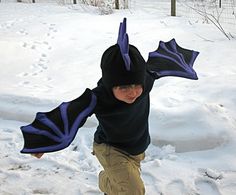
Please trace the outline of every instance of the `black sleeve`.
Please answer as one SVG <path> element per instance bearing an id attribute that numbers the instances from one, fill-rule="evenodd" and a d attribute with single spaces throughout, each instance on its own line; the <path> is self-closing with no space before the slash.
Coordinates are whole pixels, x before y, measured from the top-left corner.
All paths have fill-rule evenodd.
<path id="1" fill-rule="evenodd" d="M 57 151 L 65 148 L 69 146 L 72 141 L 73 141 L 78 130 L 85 122 L 87 118 L 93 114 L 93 111 L 96 105 L 97 99 L 96 97 L 90 89 L 86 89 L 84 93 L 81 96 L 74 100 L 69 102 L 64 102 L 54 109 L 52 111 L 44 113 L 40 112 L 36 114 L 35 120 L 30 124 L 26 126 L 22 126 L 21 129 L 24 139 L 24 146 L 21 152 L 24 153 L 41 153 Z"/>

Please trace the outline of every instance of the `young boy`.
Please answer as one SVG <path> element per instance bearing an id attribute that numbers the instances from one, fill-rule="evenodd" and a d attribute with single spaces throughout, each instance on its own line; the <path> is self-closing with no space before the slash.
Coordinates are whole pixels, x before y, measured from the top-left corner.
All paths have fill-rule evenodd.
<path id="1" fill-rule="evenodd" d="M 88 117 L 95 113 L 99 123 L 94 138 L 93 152 L 104 169 L 99 175 L 99 187 L 101 191 L 108 195 L 145 195 L 145 188 L 143 182 L 140 176 L 140 163 L 145 157 L 144 153 L 150 143 L 150 137 L 148 127 L 148 120 L 150 103 L 149 94 L 153 86 L 155 80 L 164 76 L 178 76 L 197 80 L 197 76 L 192 67 L 199 52 L 192 51 L 179 47 L 176 43 L 174 39 L 166 43 L 160 42 L 159 48 L 154 52 L 150 52 L 147 64 L 136 47 L 128 43 L 128 36 L 126 33 L 126 18 L 120 26 L 119 34 L 117 43 L 106 50 L 103 55 L 101 61 L 102 77 L 98 83 L 98 86 L 92 90 L 88 89 L 78 98 L 70 102 L 63 103 L 52 111 L 47 113 L 37 113 L 36 118 L 32 124 L 21 127 L 25 143 L 22 153 L 30 153 L 39 158 L 46 152 L 51 152 L 60 150 L 70 145 L 74 138 L 78 130 L 85 122 Z"/>

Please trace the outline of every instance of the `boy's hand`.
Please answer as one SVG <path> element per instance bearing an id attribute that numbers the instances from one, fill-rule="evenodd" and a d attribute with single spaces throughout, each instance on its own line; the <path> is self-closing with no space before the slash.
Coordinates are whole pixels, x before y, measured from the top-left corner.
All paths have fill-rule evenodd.
<path id="1" fill-rule="evenodd" d="M 35 154 L 30 154 L 33 156 L 39 159 L 40 158 L 45 154 L 43 153 L 33 153 Z"/>

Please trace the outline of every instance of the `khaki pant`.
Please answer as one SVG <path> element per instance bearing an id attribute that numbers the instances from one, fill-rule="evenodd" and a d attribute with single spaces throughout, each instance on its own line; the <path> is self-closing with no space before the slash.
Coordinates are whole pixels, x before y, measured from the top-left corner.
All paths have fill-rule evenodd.
<path id="1" fill-rule="evenodd" d="M 108 195 L 145 195 L 145 190 L 143 182 L 140 176 L 140 163 L 145 157 L 144 153 L 137 155 L 130 155 L 121 150 L 106 144 L 100 144 L 94 143 L 93 148 L 94 153 L 103 167 L 105 171 L 101 171 L 99 175 L 99 186 L 100 190 Z"/>

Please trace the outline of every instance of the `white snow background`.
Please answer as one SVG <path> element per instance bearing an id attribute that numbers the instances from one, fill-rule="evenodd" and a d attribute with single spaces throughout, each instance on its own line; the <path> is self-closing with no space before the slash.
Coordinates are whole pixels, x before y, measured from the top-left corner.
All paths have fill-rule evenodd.
<path id="1" fill-rule="evenodd" d="M 93 138 L 97 123 L 95 116 L 89 118 L 84 126 L 79 130 L 73 143 L 66 149 L 54 153 L 46 154 L 40 159 L 19 152 L 23 146 L 23 138 L 19 127 L 30 123 L 38 111 L 49 111 L 63 101 L 69 101 L 81 95 L 86 87 L 93 88 L 101 76 L 100 65 L 100 58 L 105 49 L 111 45 L 116 43 L 119 24 L 123 18 L 127 16 L 127 29 L 130 39 L 130 43 L 138 47 L 146 60 L 149 52 L 156 50 L 160 40 L 165 41 L 175 38 L 178 44 L 183 47 L 201 52 L 193 66 L 200 77 L 197 81 L 180 78 L 168 77 L 157 80 L 151 93 L 150 131 L 152 136 L 152 143 L 146 152 L 146 158 L 142 163 L 142 175 L 146 188 L 146 195 L 236 195 L 236 60 L 236 41 L 226 39 L 213 25 L 196 22 L 191 22 L 185 17 L 173 17 L 159 13 L 153 9 L 153 0 L 140 1 L 140 5 L 137 1 L 129 10 L 118 10 L 110 15 L 100 15 L 98 9 L 80 5 L 72 6 L 66 6 L 50 3 L 27 4 L 23 3 L 0 3 L 0 152 L 0 195 L 11 195 L 51 194 L 60 195 L 88 195 L 103 194 L 98 190 L 97 175 L 101 171 L 101 167 L 95 157 L 91 155 Z M 146 3 L 146 9 L 141 8 L 142 3 Z M 154 6 L 160 6 L 157 1 Z"/>

